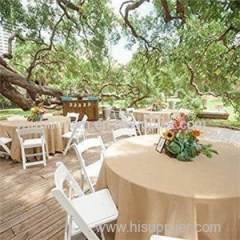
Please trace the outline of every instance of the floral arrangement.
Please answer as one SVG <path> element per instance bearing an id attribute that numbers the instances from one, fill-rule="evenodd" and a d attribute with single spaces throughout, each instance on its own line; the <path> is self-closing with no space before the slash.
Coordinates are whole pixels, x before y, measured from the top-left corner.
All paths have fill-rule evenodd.
<path id="1" fill-rule="evenodd" d="M 31 115 L 28 117 L 28 121 L 40 121 L 42 119 L 42 115 L 47 112 L 46 109 L 43 108 L 43 104 L 39 104 L 38 106 L 31 108 Z"/>
<path id="2" fill-rule="evenodd" d="M 173 120 L 172 127 L 164 132 L 163 135 L 166 141 L 164 149 L 166 153 L 171 156 L 176 158 L 181 161 L 191 161 L 195 157 L 201 153 L 202 153 L 211 159 L 213 153 L 218 154 L 216 150 L 212 149 L 212 144 L 200 144 L 198 138 L 202 133 L 197 129 L 191 129 L 189 125 L 190 125 L 192 118 L 188 116 L 183 113 L 178 114 Z"/>
<path id="3" fill-rule="evenodd" d="M 167 105 L 163 99 L 162 98 L 158 98 L 160 99 L 157 99 L 153 102 L 152 107 L 153 112 L 154 111 L 158 111 L 162 109 L 167 107 Z"/>

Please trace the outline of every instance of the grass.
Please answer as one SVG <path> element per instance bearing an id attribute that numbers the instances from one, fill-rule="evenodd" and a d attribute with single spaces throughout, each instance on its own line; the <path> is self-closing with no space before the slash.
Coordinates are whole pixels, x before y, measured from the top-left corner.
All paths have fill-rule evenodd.
<path id="1" fill-rule="evenodd" d="M 23 111 L 22 109 L 18 108 L 14 109 L 6 109 L 0 110 L 0 120 L 4 120 L 8 117 L 12 116 L 17 115 L 25 116 L 26 117 L 30 115 L 30 111 Z"/>
<path id="2" fill-rule="evenodd" d="M 208 97 L 207 109 L 212 110 L 216 110 L 216 106 L 219 105 L 223 106 L 223 109 L 227 111 L 229 113 L 229 117 L 228 120 L 224 120 L 212 119 L 206 120 L 206 124 L 210 126 L 221 127 L 225 127 L 229 128 L 238 129 L 240 130 L 240 121 L 237 120 L 234 111 L 233 107 L 229 106 L 224 106 L 222 100 L 218 98 Z"/>
<path id="3" fill-rule="evenodd" d="M 234 109 L 230 106 L 225 107 L 224 105 L 223 109 L 225 109 L 229 114 L 229 119 L 227 120 L 220 120 L 212 119 L 206 120 L 207 125 L 211 126 L 222 127 L 226 127 L 230 128 L 239 129 L 240 131 L 240 121 L 237 121 L 236 117 L 234 113 Z M 0 110 L 0 120 L 5 120 L 7 117 L 15 115 L 21 115 L 27 117 L 30 115 L 30 111 L 24 111 L 19 108 L 15 108 L 17 109 L 8 109 Z M 212 110 L 216 110 L 216 105 L 220 105 L 223 106 L 223 103 L 221 99 L 217 98 L 209 97 L 208 100 L 207 105 L 207 109 Z M 123 100 L 120 100 L 113 103 L 119 107 L 122 107 L 123 104 Z M 62 111 L 53 110 L 49 110 L 47 111 L 52 112 L 55 114 L 62 114 Z"/>

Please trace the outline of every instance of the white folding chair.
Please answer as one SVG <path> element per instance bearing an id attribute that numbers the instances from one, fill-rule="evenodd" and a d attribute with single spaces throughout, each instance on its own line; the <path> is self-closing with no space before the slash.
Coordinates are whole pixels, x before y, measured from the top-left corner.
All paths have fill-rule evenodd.
<path id="1" fill-rule="evenodd" d="M 0 137 L 0 147 L 4 148 L 3 149 L 2 151 L 0 148 L 0 156 L 1 154 L 3 155 L 10 156 L 11 154 L 11 152 L 8 146 L 6 145 L 12 141 L 11 138 L 4 137 Z"/>
<path id="2" fill-rule="evenodd" d="M 46 158 L 48 157 L 48 153 L 46 143 L 45 135 L 43 127 L 37 127 L 33 128 L 28 128 L 16 129 L 16 130 L 19 140 L 21 148 L 22 161 L 24 170 L 28 166 L 43 164 L 45 167 L 46 165 Z M 42 160 L 39 160 L 28 162 L 28 157 L 35 157 L 38 156 L 42 156 Z M 27 153 L 27 149 L 35 149 L 37 148 L 41 148 L 41 152 L 29 153 Z"/>
<path id="3" fill-rule="evenodd" d="M 22 120 L 26 120 L 27 119 L 23 116 L 19 115 L 17 115 L 13 116 L 7 117 L 7 120 L 10 121 Z"/>
<path id="4" fill-rule="evenodd" d="M 178 238 L 165 236 L 157 235 L 152 235 L 150 239 L 151 240 L 185 240 L 182 238 Z"/>
<path id="5" fill-rule="evenodd" d="M 143 122 L 141 121 L 137 121 L 132 111 L 130 114 L 132 118 L 132 120 L 140 136 L 141 134 L 142 136 L 141 130 L 141 126 L 142 128 Z"/>
<path id="6" fill-rule="evenodd" d="M 137 136 L 136 129 L 134 128 L 120 128 L 116 130 L 112 130 L 112 133 L 114 141 L 115 142 L 118 140 L 116 139 L 122 136 L 127 136 L 131 137 L 133 136 Z"/>
<path id="7" fill-rule="evenodd" d="M 133 112 L 125 112 L 122 116 L 122 120 L 126 123 L 127 127 L 135 127 L 137 131 L 140 134 L 138 135 L 142 135 L 141 131 L 141 127 L 143 123 L 144 122 L 138 121 L 136 120 L 134 115 Z"/>
<path id="8" fill-rule="evenodd" d="M 136 109 L 132 107 L 130 108 L 126 108 L 126 112 L 129 113 L 134 113 L 132 112 Z"/>
<path id="9" fill-rule="evenodd" d="M 57 200 L 61 205 L 67 214 L 66 221 L 64 239 L 66 240 L 70 240 L 72 236 L 82 233 L 87 239 L 92 240 L 101 240 L 92 229 L 97 228 L 101 233 L 102 239 L 104 239 L 103 230 L 102 232 L 101 226 L 112 221 L 117 219 L 118 215 L 118 212 L 108 189 L 102 189 L 102 190 L 85 195 L 81 188 L 73 177 L 63 163 L 57 161 L 57 168 L 54 177 L 56 188 L 52 189 L 52 193 Z M 68 183 L 68 195 L 64 191 L 63 185 L 65 181 Z"/>
<path id="10" fill-rule="evenodd" d="M 66 147 L 63 153 L 65 156 L 67 153 L 67 152 L 71 147 L 73 143 L 74 142 L 75 142 L 79 143 L 81 138 L 85 139 L 85 126 L 88 118 L 87 115 L 84 115 L 83 119 L 80 121 L 75 123 L 73 129 L 68 132 L 64 133 L 62 136 L 63 138 L 67 138 L 68 140 Z"/>
<path id="11" fill-rule="evenodd" d="M 99 173 L 103 162 L 103 155 L 106 149 L 103 142 L 102 138 L 99 136 L 95 138 L 90 138 L 85 140 L 78 144 L 73 144 L 76 154 L 80 162 L 81 170 L 82 188 L 85 179 L 86 181 L 89 186 L 90 191 L 92 192 L 96 191 L 94 189 L 95 182 L 92 181 L 91 178 L 98 178 Z M 86 166 L 84 157 L 83 156 L 84 152 L 92 148 L 98 148 L 96 147 L 100 147 L 101 151 L 100 152 L 100 158 L 96 161 L 90 165 Z"/>
<path id="12" fill-rule="evenodd" d="M 144 132 L 145 136 L 148 132 L 154 133 L 152 132 L 157 132 L 159 135 L 161 128 L 161 116 L 157 114 L 144 114 L 144 122 L 143 124 L 144 128 Z"/>
<path id="13" fill-rule="evenodd" d="M 75 123 L 78 121 L 79 117 L 79 113 L 72 112 L 68 112 L 66 116 L 70 118 L 72 122 L 71 122 L 70 126 L 70 130 L 73 130 Z"/>

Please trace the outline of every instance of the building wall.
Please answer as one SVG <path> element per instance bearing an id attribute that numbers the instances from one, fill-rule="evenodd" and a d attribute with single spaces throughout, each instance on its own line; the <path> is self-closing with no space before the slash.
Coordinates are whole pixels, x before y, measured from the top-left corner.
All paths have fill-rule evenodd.
<path id="1" fill-rule="evenodd" d="M 10 35 L 7 31 L 6 32 L 0 24 L 0 55 L 4 53 L 7 53 L 8 51 L 8 39 Z"/>

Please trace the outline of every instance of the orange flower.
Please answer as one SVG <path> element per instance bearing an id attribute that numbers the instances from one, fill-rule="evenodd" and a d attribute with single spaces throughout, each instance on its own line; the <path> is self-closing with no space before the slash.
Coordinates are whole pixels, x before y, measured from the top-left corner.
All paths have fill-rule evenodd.
<path id="1" fill-rule="evenodd" d="M 186 113 L 180 112 L 179 115 L 180 118 L 185 118 L 186 115 L 184 114 Z"/>
<path id="2" fill-rule="evenodd" d="M 195 129 L 193 131 L 192 129 L 192 134 L 195 138 L 196 137 L 200 136 L 201 132 L 199 130 Z"/>

